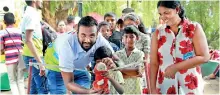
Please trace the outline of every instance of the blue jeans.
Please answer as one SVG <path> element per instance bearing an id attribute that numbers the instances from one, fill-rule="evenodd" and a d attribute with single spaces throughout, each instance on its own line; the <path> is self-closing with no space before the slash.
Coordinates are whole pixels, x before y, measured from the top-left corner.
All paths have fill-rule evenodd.
<path id="1" fill-rule="evenodd" d="M 39 74 L 40 72 L 41 71 L 33 66 L 31 66 L 32 68 L 31 77 L 32 75 L 31 81 L 30 94 L 48 94 L 47 85 L 47 78 L 44 76 L 40 76 Z M 24 56 L 23 57 L 24 61 L 26 65 L 27 69 L 29 69 L 29 62 L 37 62 L 34 57 Z"/>
<path id="2" fill-rule="evenodd" d="M 78 70 L 74 70 L 73 74 L 74 72 L 74 82 L 82 87 L 87 88 L 85 89 L 90 89 L 91 83 L 91 77 L 88 71 L 84 70 L 86 71 Z"/>
<path id="3" fill-rule="evenodd" d="M 66 94 L 66 88 L 64 84 L 63 78 L 62 77 L 61 72 L 57 72 L 52 70 L 48 70 L 47 75 L 48 81 L 48 85 L 49 93 L 52 94 Z"/>

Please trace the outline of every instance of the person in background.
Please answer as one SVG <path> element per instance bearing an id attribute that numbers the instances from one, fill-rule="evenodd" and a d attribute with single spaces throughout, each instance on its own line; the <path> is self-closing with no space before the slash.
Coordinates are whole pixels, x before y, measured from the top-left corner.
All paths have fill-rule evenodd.
<path id="1" fill-rule="evenodd" d="M 191 94 L 202 95 L 204 86 L 201 71 L 200 65 L 206 62 L 210 59 L 209 51 L 206 37 L 204 32 L 200 24 L 196 22 L 193 22 L 188 19 L 186 19 L 184 13 L 185 11 L 180 2 L 181 1 L 166 1 L 160 0 L 157 4 L 158 14 L 159 12 L 160 17 L 164 22 L 166 24 L 165 27 L 161 27 L 156 30 L 152 36 L 150 61 L 150 80 L 151 94 Z"/>
<path id="2" fill-rule="evenodd" d="M 81 18 L 82 17 L 76 16 L 74 20 L 75 23 L 74 28 L 75 31 L 73 32 L 77 32 L 78 28 L 78 24 Z"/>
<path id="3" fill-rule="evenodd" d="M 220 68 L 218 64 L 216 68 L 214 71 L 214 72 L 209 75 L 204 77 L 205 80 L 214 79 L 215 79 L 220 76 L 219 75 Z"/>
<path id="4" fill-rule="evenodd" d="M 29 63 L 30 62 L 39 63 L 39 66 L 36 67 L 35 66 L 31 66 L 32 70 L 32 72 L 30 72 L 32 76 L 31 77 L 31 83 L 30 94 L 47 94 L 48 92 L 45 86 L 47 85 L 46 81 L 45 71 L 45 67 L 42 65 L 44 61 L 43 60 L 43 51 L 42 53 L 43 48 L 42 37 L 42 33 L 40 21 L 41 19 L 40 15 L 37 11 L 37 9 L 41 9 L 42 7 L 42 0 L 25 0 L 26 4 L 28 5 L 22 19 L 21 26 L 21 32 L 25 34 L 24 39 L 23 56 L 25 62 L 28 69 Z M 38 68 L 39 67 L 39 70 Z"/>
<path id="5" fill-rule="evenodd" d="M 139 21 L 138 26 L 137 26 L 140 32 L 145 33 L 143 34 L 147 34 L 146 28 L 140 16 L 137 16 Z M 126 8 L 122 10 L 122 17 L 120 18 L 124 19 L 124 16 L 127 14 L 131 13 L 135 14 L 135 12 L 133 8 Z"/>
<path id="6" fill-rule="evenodd" d="M 0 38 L 1 48 L 0 46 L 1 53 L 5 53 L 5 57 L 6 61 L 5 61 L 8 73 L 9 80 L 10 84 L 11 91 L 13 95 L 25 95 L 24 82 L 24 73 L 23 69 L 18 67 L 19 57 L 18 59 L 19 54 L 23 52 L 22 49 L 22 37 L 21 33 L 19 29 L 14 27 L 15 22 L 15 18 L 13 14 L 9 12 L 4 15 L 4 22 L 6 25 L 6 29 L 0 31 Z"/>
<path id="7" fill-rule="evenodd" d="M 102 23 L 101 21 L 98 25 L 98 29 L 97 27 L 99 33 L 101 33 L 104 38 L 109 41 L 109 42 L 109 43 L 112 47 L 114 51 L 118 51 L 119 49 L 119 47 L 115 44 L 111 42 L 110 43 L 109 38 L 111 35 L 112 34 L 110 30 L 110 24 L 108 22 L 104 21 Z"/>
<path id="8" fill-rule="evenodd" d="M 150 46 L 150 36 L 143 33 L 139 31 L 137 31 L 139 36 L 139 38 L 137 42 L 135 44 L 136 48 L 137 48 L 142 51 L 143 51 L 145 55 L 145 59 L 149 64 L 149 60 Z M 129 13 L 125 15 L 123 21 L 124 19 L 124 27 L 131 25 L 134 25 L 135 27 L 139 27 L 138 26 L 140 22 L 138 19 L 138 16 L 136 14 L 132 13 Z"/>
<path id="9" fill-rule="evenodd" d="M 119 58 L 119 59 L 123 61 L 124 65 L 120 65 L 122 66 L 130 64 L 135 64 L 135 66 L 132 66 L 128 68 L 124 68 L 120 70 L 122 72 L 124 79 L 125 83 L 123 85 L 124 89 L 124 93 L 127 94 L 142 94 L 142 90 L 141 83 L 142 81 L 141 76 L 143 72 L 143 68 L 144 64 L 143 59 L 144 61 L 144 53 L 140 50 L 137 47 L 136 49 L 135 43 L 138 41 L 139 37 L 138 32 L 139 30 L 133 25 L 131 25 L 124 28 L 123 42 L 125 46 L 126 47 L 121 50 L 120 50 L 115 53 Z"/>
<path id="10" fill-rule="evenodd" d="M 2 30 L 6 28 L 6 26 L 4 22 L 2 20 L 0 23 L 0 30 Z M 3 7 L 4 14 L 8 12 L 9 12 L 9 8 L 6 6 Z"/>
<path id="11" fill-rule="evenodd" d="M 58 35 L 62 34 L 66 32 L 68 32 L 67 29 L 67 27 L 64 20 L 60 20 L 59 22 L 58 20 L 57 27 L 57 33 Z"/>
<path id="12" fill-rule="evenodd" d="M 116 24 L 117 18 L 115 14 L 111 12 L 107 13 L 104 15 L 104 21 L 108 22 L 109 23 L 111 27 L 109 28 L 112 30 L 110 30 L 112 34 L 109 38 L 109 42 L 110 41 L 115 44 L 120 48 L 122 48 L 122 41 L 121 43 L 122 39 L 123 32 L 117 31 L 116 28 Z"/>
<path id="13" fill-rule="evenodd" d="M 144 52 L 145 56 L 145 61 L 146 65 L 145 63 L 146 68 L 145 66 L 146 69 L 144 70 L 148 70 L 147 67 L 150 61 L 149 57 L 151 56 L 149 56 L 150 52 L 150 42 L 151 40 L 150 35 L 146 34 L 142 32 L 141 32 L 140 28 L 138 28 L 139 31 L 138 32 L 139 38 L 137 42 L 135 44 L 136 48 L 137 48 L 142 51 Z M 135 14 L 134 12 L 129 12 L 131 13 L 126 13 L 128 14 L 124 15 L 123 21 L 124 19 L 124 25 L 125 27 L 129 25 L 133 25 L 137 27 L 139 27 L 140 20 L 140 17 Z M 148 85 L 149 85 L 148 78 L 149 80 L 148 76 L 149 77 L 147 73 L 143 73 L 143 77 L 142 78 L 143 82 L 142 85 L 144 90 L 147 84 Z"/>
<path id="14" fill-rule="evenodd" d="M 218 50 L 210 49 L 210 53 L 209 51 L 211 58 L 210 56 L 210 61 L 215 61 L 219 63 L 220 65 L 220 51 Z M 220 68 L 218 64 L 216 68 L 214 71 L 214 72 L 209 75 L 204 77 L 204 79 L 208 80 L 209 79 L 215 79 L 220 76 L 219 75 Z"/>
<path id="15" fill-rule="evenodd" d="M 75 21 L 75 17 L 73 15 L 69 15 L 67 18 L 67 22 L 66 29 L 67 32 L 71 31 L 75 31 L 74 27 L 76 23 L 75 23 L 74 19 Z"/>
<path id="16" fill-rule="evenodd" d="M 126 8 L 122 10 L 122 16 L 121 16 L 123 20 L 123 18 L 124 16 L 129 13 L 134 13 L 135 12 L 133 8 Z"/>
<path id="17" fill-rule="evenodd" d="M 109 12 L 105 14 L 104 17 L 104 21 L 108 22 L 109 23 L 111 27 L 110 28 L 112 32 L 115 31 L 117 18 L 115 13 L 111 12 Z"/>
<path id="18" fill-rule="evenodd" d="M 118 21 L 116 23 L 116 31 L 120 31 L 121 32 L 122 31 L 124 27 L 123 24 L 123 20 L 122 19 L 118 19 Z"/>

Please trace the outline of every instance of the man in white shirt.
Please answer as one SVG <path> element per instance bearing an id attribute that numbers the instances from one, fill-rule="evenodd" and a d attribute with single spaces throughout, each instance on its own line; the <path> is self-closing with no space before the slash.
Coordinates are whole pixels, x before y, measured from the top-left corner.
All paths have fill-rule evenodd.
<path id="1" fill-rule="evenodd" d="M 40 21 L 41 20 L 40 15 L 37 11 L 37 9 L 41 9 L 42 7 L 42 0 L 26 0 L 27 5 L 26 10 L 23 17 L 21 24 L 21 31 L 25 34 L 24 36 L 25 44 L 24 42 L 23 54 L 25 63 L 28 65 L 30 61 L 32 62 L 36 62 L 42 64 L 43 62 L 43 55 L 42 48 L 43 50 L 42 37 L 42 33 Z M 49 92 L 45 89 L 46 88 L 41 86 L 46 85 L 46 81 L 42 81 L 45 80 L 46 80 L 44 74 L 45 74 L 45 70 L 44 66 L 41 65 L 39 66 L 40 70 L 34 67 L 32 67 L 31 78 L 32 76 L 31 83 L 30 94 L 46 94 Z"/>
<path id="2" fill-rule="evenodd" d="M 83 94 L 102 93 L 102 91 L 101 90 L 97 91 L 90 89 L 91 84 L 89 72 L 86 70 L 86 66 L 93 60 L 95 51 L 101 46 L 105 46 L 111 49 L 112 52 L 114 52 L 108 41 L 97 31 L 97 21 L 93 18 L 91 16 L 88 16 L 84 17 L 79 21 L 78 28 L 77 32 L 72 34 L 68 35 L 67 39 L 64 40 L 62 46 L 58 51 L 59 61 L 59 66 L 63 67 L 64 68 L 60 68 L 65 85 L 68 90 L 74 92 L 72 93 Z M 102 61 L 110 68 L 115 67 L 115 65 L 111 58 L 104 58 Z"/>

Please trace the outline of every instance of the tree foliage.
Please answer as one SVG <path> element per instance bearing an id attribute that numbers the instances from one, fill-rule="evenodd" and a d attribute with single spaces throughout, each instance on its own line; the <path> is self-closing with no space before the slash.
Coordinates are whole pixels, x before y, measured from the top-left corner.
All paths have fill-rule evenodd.
<path id="1" fill-rule="evenodd" d="M 75 10 L 77 9 L 76 2 L 74 1 L 44 1 L 43 3 L 43 7 L 42 12 L 43 20 L 44 20 L 49 24 L 55 29 L 56 29 L 56 23 L 60 20 L 66 20 L 66 19 L 69 13 L 70 14 L 75 14 Z"/>
<path id="2" fill-rule="evenodd" d="M 104 16 L 105 13 L 109 12 L 113 12 L 120 18 L 122 14 L 122 10 L 127 7 L 127 1 L 125 0 L 112 0 L 110 1 L 84 1 L 83 4 L 83 16 L 87 15 L 88 13 L 93 12 L 99 13 L 99 14 Z M 146 1 L 138 0 L 140 1 L 134 0 L 129 0 L 129 6 L 133 8 L 134 8 L 135 12 L 141 17 L 143 21 L 146 26 L 151 26 L 156 22 L 158 21 L 158 18 L 153 18 L 157 16 L 157 12 L 156 5 L 157 1 Z"/>
<path id="3" fill-rule="evenodd" d="M 207 39 L 209 45 L 216 49 L 219 49 L 219 1 L 194 1 L 186 2 L 188 1 L 183 1 L 182 3 L 185 8 L 186 12 L 186 15 L 190 20 L 195 21 L 201 24 L 206 35 Z"/>
<path id="4" fill-rule="evenodd" d="M 181 1 L 182 5 L 185 7 L 186 13 L 187 18 L 188 18 L 193 21 L 195 21 L 201 24 L 206 35 L 207 39 L 209 45 L 216 49 L 219 48 L 219 1 L 191 1 L 187 0 L 185 1 Z M 130 6 L 135 9 L 136 14 L 138 14 L 142 19 L 146 27 L 155 27 L 159 20 L 159 14 L 158 16 L 157 6 L 156 6 L 158 1 L 152 0 L 153 1 L 135 0 L 127 0 L 130 1 Z M 83 14 L 84 16 L 88 14 L 90 12 L 96 12 L 102 15 L 103 15 L 108 12 L 112 12 L 116 13 L 117 16 L 120 17 L 122 13 L 121 12 L 123 9 L 127 7 L 126 1 L 110 0 L 112 1 L 87 1 L 83 2 Z"/>
<path id="5" fill-rule="evenodd" d="M 185 1 L 181 1 L 182 5 L 184 6 L 186 11 L 186 15 L 190 20 L 195 21 L 201 24 L 206 35 L 208 42 L 209 45 L 216 49 L 219 48 L 219 1 L 191 1 L 187 0 Z M 45 1 L 44 4 L 43 16 L 47 22 L 53 26 L 56 26 L 56 21 L 62 19 L 66 18 L 68 14 L 78 15 L 77 14 L 77 2 L 66 0 L 68 1 Z M 104 16 L 105 13 L 109 12 L 113 12 L 120 18 L 122 14 L 121 11 L 125 8 L 127 7 L 127 1 L 125 0 L 111 0 L 105 1 L 81 0 L 83 1 L 82 12 L 83 16 L 85 16 L 89 14 L 87 13 L 94 12 L 98 13 L 103 16 Z M 159 19 L 158 21 L 159 16 L 157 10 L 157 1 L 153 0 L 152 1 L 138 0 L 128 0 L 129 2 L 129 6 L 135 9 L 135 11 L 142 19 L 146 27 L 156 27 L 156 24 L 157 26 Z"/>

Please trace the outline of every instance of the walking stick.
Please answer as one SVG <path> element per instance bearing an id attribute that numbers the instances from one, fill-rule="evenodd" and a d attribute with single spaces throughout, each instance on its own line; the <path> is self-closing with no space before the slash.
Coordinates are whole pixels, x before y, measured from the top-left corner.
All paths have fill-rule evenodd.
<path id="1" fill-rule="evenodd" d="M 29 64 L 29 69 L 28 74 L 29 72 L 28 77 L 28 85 L 27 94 L 30 94 L 31 81 L 32 77 L 32 63 L 31 65 L 32 61 L 30 59 Z"/>

